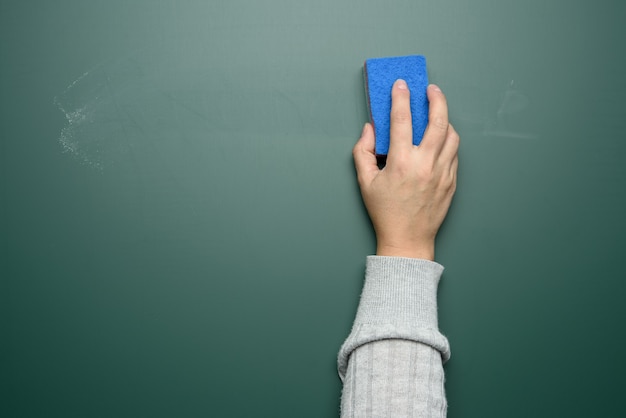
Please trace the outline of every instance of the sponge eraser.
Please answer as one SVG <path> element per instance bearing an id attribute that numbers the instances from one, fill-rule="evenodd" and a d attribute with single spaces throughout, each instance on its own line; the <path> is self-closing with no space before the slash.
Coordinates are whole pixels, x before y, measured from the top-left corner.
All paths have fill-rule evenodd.
<path id="1" fill-rule="evenodd" d="M 428 120 L 428 101 L 426 93 L 428 81 L 425 57 L 420 55 L 404 56 L 366 59 L 364 66 L 364 75 L 366 94 L 370 120 L 374 128 L 375 136 L 375 155 L 387 155 L 389 147 L 390 131 L 391 92 L 394 83 L 398 78 L 406 81 L 410 91 L 410 105 L 412 117 L 413 144 L 417 145 L 421 142 Z"/>

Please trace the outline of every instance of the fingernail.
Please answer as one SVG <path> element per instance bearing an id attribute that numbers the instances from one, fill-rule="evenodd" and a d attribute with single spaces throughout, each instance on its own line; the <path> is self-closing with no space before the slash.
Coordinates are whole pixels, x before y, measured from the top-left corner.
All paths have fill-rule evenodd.
<path id="1" fill-rule="evenodd" d="M 430 86 L 433 90 L 437 92 L 441 92 L 441 89 L 436 85 L 435 84 L 431 84 Z"/>
<path id="2" fill-rule="evenodd" d="M 398 79 L 396 82 L 397 87 L 400 89 L 404 90 L 408 90 L 408 86 L 405 80 L 401 79 Z"/>

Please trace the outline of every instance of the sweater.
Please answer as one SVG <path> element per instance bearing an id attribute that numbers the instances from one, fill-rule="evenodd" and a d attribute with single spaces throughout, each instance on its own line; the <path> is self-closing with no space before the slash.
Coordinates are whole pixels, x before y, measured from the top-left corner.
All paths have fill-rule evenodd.
<path id="1" fill-rule="evenodd" d="M 343 383 L 341 418 L 356 417 L 446 417 L 447 405 L 445 396 L 443 363 L 450 358 L 449 341 L 438 331 L 437 306 L 437 288 L 443 269 L 440 264 L 425 260 L 395 257 L 369 256 L 366 261 L 365 281 L 353 327 L 338 354 L 338 372 Z"/>

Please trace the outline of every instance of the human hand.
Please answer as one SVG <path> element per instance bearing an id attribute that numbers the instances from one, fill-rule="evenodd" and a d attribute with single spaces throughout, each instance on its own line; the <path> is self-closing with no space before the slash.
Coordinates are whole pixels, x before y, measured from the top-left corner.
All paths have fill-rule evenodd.
<path id="1" fill-rule="evenodd" d="M 431 84 L 427 89 L 429 104 L 429 120 L 423 139 L 418 147 L 412 144 L 412 123 L 408 88 L 404 80 L 397 80 L 392 87 L 392 105 L 390 119 L 390 144 L 385 168 L 379 170 L 375 153 L 375 140 L 373 128 L 369 123 L 365 124 L 361 137 L 352 150 L 362 196 L 375 230 L 377 241 L 377 255 L 406 257 L 434 260 L 435 237 L 447 213 L 456 188 L 459 136 L 449 122 L 446 98 L 437 86 Z"/>

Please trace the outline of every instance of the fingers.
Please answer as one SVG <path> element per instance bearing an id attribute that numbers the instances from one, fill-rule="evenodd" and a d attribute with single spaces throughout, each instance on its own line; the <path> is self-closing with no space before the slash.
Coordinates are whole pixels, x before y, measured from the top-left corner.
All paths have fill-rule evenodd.
<path id="1" fill-rule="evenodd" d="M 457 154 L 454 158 L 450 167 L 450 174 L 451 176 L 454 180 L 455 186 L 456 184 L 456 180 L 458 169 L 458 156 Z"/>
<path id="2" fill-rule="evenodd" d="M 392 102 L 390 118 L 390 142 L 388 156 L 392 158 L 395 155 L 399 155 L 412 149 L 413 145 L 412 136 L 412 121 L 410 105 L 410 93 L 407 85 L 404 80 L 399 79 L 394 84 L 392 88 Z"/>
<path id="3" fill-rule="evenodd" d="M 439 158 L 445 161 L 452 161 L 458 154 L 458 150 L 460 142 L 460 138 L 458 134 L 452 125 L 453 124 L 449 124 L 447 130 L 446 137 L 443 143 Z"/>
<path id="4" fill-rule="evenodd" d="M 428 166 L 439 162 L 456 174 L 456 168 L 458 164 L 458 151 L 460 140 L 459 136 L 453 126 L 449 123 L 447 102 L 444 94 L 436 85 L 429 85 L 427 91 L 430 106 L 429 111 L 429 120 L 424 137 L 419 147 L 421 153 L 426 159 L 421 161 Z M 392 103 L 390 119 L 390 141 L 388 157 L 388 165 L 393 164 L 394 166 L 414 149 L 412 137 L 412 122 L 410 104 L 410 93 L 406 84 L 403 80 L 397 80 L 392 87 Z M 353 154 L 360 184 L 369 183 L 379 172 L 375 152 L 375 141 L 373 127 L 369 124 L 365 124 L 361 137 L 353 149 Z M 396 161 L 390 163 L 391 159 Z"/>
<path id="5" fill-rule="evenodd" d="M 442 91 L 435 85 L 430 84 L 427 89 L 427 93 L 429 102 L 429 121 L 423 138 L 420 147 L 431 152 L 436 156 L 440 153 L 446 141 L 449 126 L 447 101 Z"/>
<path id="6" fill-rule="evenodd" d="M 360 184 L 369 184 L 379 171 L 379 170 L 375 153 L 375 140 L 374 131 L 372 125 L 367 122 L 364 127 L 360 138 L 353 148 L 353 156 L 357 173 L 358 180 Z"/>

